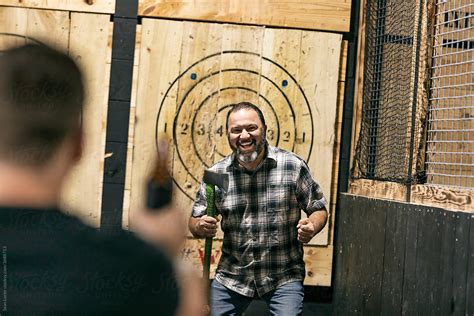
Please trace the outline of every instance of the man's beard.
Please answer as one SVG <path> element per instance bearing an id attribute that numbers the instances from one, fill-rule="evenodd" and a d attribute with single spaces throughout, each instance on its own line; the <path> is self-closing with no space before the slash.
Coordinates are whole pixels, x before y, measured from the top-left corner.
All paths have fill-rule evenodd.
<path id="1" fill-rule="evenodd" d="M 237 153 L 236 153 L 238 160 L 239 160 L 245 163 L 249 163 L 253 162 L 257 159 L 259 152 L 257 152 L 258 150 L 258 146 L 256 150 L 249 153 L 242 153 L 238 147 L 237 149 Z"/>
<path id="2" fill-rule="evenodd" d="M 265 149 L 266 142 L 265 133 L 262 138 L 262 141 L 258 144 L 257 145 L 255 139 L 252 139 L 252 144 L 256 145 L 256 149 L 254 151 L 248 152 L 247 153 L 241 152 L 240 147 L 239 148 L 240 141 L 237 142 L 237 146 L 235 147 L 231 146 L 233 150 L 234 153 L 239 161 L 246 163 L 250 163 L 255 161 L 261 152 Z"/>

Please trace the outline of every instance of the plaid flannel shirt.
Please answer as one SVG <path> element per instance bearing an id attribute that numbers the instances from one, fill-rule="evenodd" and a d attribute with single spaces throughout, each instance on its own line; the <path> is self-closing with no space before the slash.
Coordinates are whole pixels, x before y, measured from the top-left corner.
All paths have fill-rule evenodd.
<path id="1" fill-rule="evenodd" d="M 222 215 L 221 227 L 224 233 L 221 258 L 216 272 L 216 280 L 228 288 L 245 296 L 253 297 L 256 291 L 260 296 L 288 282 L 303 281 L 305 274 L 302 243 L 297 240 L 297 226 L 302 210 L 306 212 L 308 216 L 315 211 L 324 209 L 327 203 L 318 183 L 313 179 L 305 162 L 293 153 L 267 145 L 267 155 L 257 170 L 251 173 L 240 167 L 233 154 L 228 156 L 211 167 L 213 171 L 229 174 L 229 185 L 227 193 L 216 187 L 216 211 Z M 206 214 L 206 204 L 205 187 L 202 183 L 193 206 L 192 217 L 200 217 Z"/>

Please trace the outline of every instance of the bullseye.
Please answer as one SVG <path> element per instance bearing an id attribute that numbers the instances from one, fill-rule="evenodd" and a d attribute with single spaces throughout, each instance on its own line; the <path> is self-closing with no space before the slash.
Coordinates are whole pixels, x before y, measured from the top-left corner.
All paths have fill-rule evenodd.
<path id="1" fill-rule="evenodd" d="M 255 100 L 267 119 L 267 139 L 270 144 L 296 153 L 308 161 L 313 147 L 313 119 L 310 105 L 302 88 L 290 73 L 277 63 L 256 53 L 241 51 L 223 51 L 203 58 L 185 69 L 171 84 L 162 98 L 156 121 L 155 137 L 157 145 L 161 134 L 171 134 L 174 148 L 175 165 L 172 171 L 175 184 L 191 201 L 194 197 L 195 187 L 200 181 L 203 170 L 229 154 L 230 150 L 227 141 L 225 126 L 226 117 L 231 104 L 243 101 Z M 200 68 L 205 63 L 219 62 L 223 55 L 228 54 L 258 59 L 261 69 L 234 68 L 225 68 L 206 73 Z M 258 89 L 250 85 L 251 82 L 259 82 Z M 311 124 L 303 123 L 302 119 L 309 119 Z M 239 84 L 235 84 L 235 77 L 239 79 Z M 225 86 L 222 82 L 234 82 Z M 184 81 L 189 85 L 183 89 Z M 175 113 L 171 120 L 170 113 Z"/>

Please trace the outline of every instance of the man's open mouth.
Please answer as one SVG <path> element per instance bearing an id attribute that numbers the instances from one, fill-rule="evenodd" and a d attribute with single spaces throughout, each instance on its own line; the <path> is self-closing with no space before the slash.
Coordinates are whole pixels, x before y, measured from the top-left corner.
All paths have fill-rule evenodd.
<path id="1" fill-rule="evenodd" d="M 239 141 L 238 145 L 240 149 L 245 151 L 253 149 L 256 143 L 255 139 L 250 141 L 241 142 Z"/>

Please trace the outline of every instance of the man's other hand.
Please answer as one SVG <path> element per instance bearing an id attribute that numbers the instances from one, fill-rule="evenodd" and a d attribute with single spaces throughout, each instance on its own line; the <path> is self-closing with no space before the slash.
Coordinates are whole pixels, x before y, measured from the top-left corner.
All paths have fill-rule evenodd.
<path id="1" fill-rule="evenodd" d="M 303 243 L 307 243 L 315 236 L 316 232 L 315 228 L 312 222 L 307 218 L 300 220 L 297 226 L 298 232 L 298 240 Z"/>

